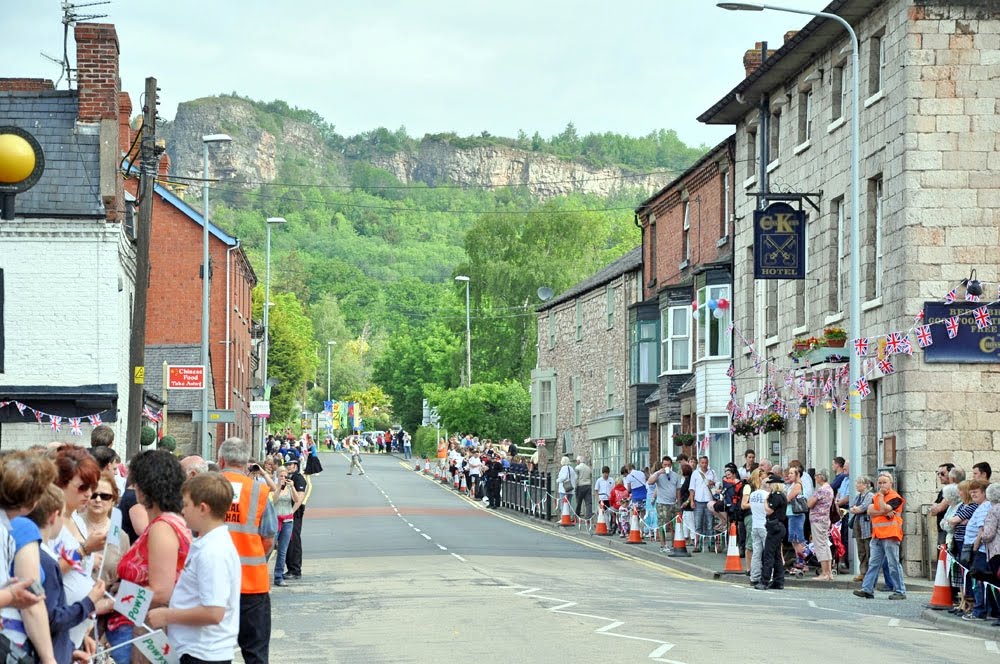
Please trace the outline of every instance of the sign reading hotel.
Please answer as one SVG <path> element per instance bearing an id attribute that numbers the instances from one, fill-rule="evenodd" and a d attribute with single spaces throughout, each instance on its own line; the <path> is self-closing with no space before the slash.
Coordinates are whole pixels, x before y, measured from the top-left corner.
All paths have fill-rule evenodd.
<path id="1" fill-rule="evenodd" d="M 754 211 L 754 279 L 805 279 L 805 211 L 795 210 L 790 204 L 777 202 L 769 205 L 766 209 Z"/>
<path id="2" fill-rule="evenodd" d="M 205 385 L 204 374 L 204 366 L 200 365 L 175 365 L 168 367 L 168 389 L 203 389 Z"/>
<path id="3" fill-rule="evenodd" d="M 990 305 L 988 310 L 993 323 L 982 329 L 978 327 L 973 312 L 984 304 L 958 302 L 947 304 L 936 301 L 924 303 L 925 322 L 932 323 L 954 317 L 958 317 L 958 334 L 953 338 L 949 338 L 946 326 L 942 324 L 931 324 L 930 329 L 932 334 L 933 344 L 923 349 L 925 363 L 1000 363 L 1000 305 Z"/>

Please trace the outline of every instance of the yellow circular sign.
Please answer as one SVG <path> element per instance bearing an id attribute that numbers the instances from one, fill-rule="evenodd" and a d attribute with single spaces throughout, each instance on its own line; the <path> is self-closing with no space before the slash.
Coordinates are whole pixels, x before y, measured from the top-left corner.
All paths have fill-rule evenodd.
<path id="1" fill-rule="evenodd" d="M 28 178 L 35 169 L 36 163 L 35 151 L 30 143 L 24 137 L 14 134 L 0 134 L 0 183 L 11 184 L 20 182 Z"/>

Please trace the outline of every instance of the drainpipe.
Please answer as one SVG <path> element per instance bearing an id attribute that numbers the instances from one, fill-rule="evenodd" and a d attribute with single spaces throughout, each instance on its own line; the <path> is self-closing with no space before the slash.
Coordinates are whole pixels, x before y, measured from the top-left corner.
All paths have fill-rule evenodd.
<path id="1" fill-rule="evenodd" d="M 241 244 L 238 237 L 234 246 L 228 249 L 226 253 L 226 305 L 225 328 L 225 376 L 224 383 L 225 401 L 225 410 L 230 410 L 230 397 L 231 391 L 230 387 L 231 365 L 231 319 L 232 303 L 231 280 L 231 253 L 240 248 Z M 230 438 L 230 423 L 224 424 L 224 432 L 225 438 Z"/>

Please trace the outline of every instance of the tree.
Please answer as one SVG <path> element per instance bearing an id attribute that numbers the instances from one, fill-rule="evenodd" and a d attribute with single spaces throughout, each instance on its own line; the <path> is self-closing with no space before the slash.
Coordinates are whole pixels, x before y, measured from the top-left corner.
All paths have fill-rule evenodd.
<path id="1" fill-rule="evenodd" d="M 304 308 L 294 293 L 275 293 L 272 288 L 271 298 L 273 304 L 269 316 L 270 337 L 268 359 L 268 376 L 278 381 L 271 391 L 271 417 L 274 422 L 282 423 L 293 420 L 297 411 L 296 404 L 305 397 L 306 381 L 314 378 L 318 367 L 318 347 L 314 336 L 312 323 L 306 315 Z M 259 287 L 254 292 L 254 317 L 262 320 L 263 289 Z"/>
<path id="2" fill-rule="evenodd" d="M 513 380 L 503 383 L 476 383 L 470 388 L 441 389 L 432 387 L 428 392 L 428 397 L 432 404 L 438 408 L 442 426 L 450 431 L 461 432 L 474 432 L 482 438 L 521 440 L 530 433 L 530 397 L 526 388 Z"/>

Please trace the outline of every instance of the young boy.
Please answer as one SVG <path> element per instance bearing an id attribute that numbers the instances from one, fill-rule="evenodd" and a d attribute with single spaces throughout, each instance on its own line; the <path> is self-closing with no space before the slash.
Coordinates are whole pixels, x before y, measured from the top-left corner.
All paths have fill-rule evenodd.
<path id="1" fill-rule="evenodd" d="M 237 644 L 241 579 L 240 560 L 224 520 L 234 496 L 232 485 L 221 473 L 209 472 L 190 477 L 182 486 L 183 502 L 182 514 L 189 528 L 201 534 L 192 542 L 187 559 L 167 607 L 151 609 L 146 618 L 147 625 L 155 629 L 170 625 L 168 635 L 171 646 L 180 657 L 181 664 L 196 663 L 230 663 Z"/>
<path id="2" fill-rule="evenodd" d="M 95 604 L 104 596 L 105 582 L 99 579 L 87 596 L 72 605 L 68 605 L 56 554 L 44 543 L 57 537 L 62 527 L 61 517 L 64 501 L 62 489 L 50 484 L 28 517 L 39 529 L 43 543 L 40 548 L 40 560 L 47 613 L 55 660 L 59 662 L 72 662 L 74 646 L 70 638 L 70 630 L 85 621 L 95 610 Z"/>

